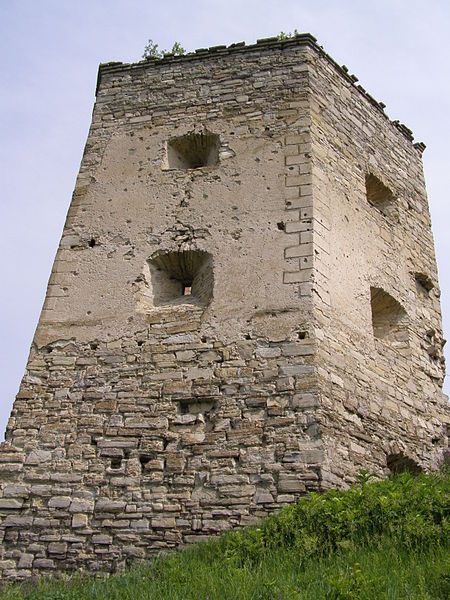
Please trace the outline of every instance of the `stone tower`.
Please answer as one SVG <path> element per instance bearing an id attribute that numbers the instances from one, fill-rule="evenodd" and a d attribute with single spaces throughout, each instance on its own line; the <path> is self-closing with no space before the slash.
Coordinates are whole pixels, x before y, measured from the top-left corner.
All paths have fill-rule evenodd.
<path id="1" fill-rule="evenodd" d="M 415 144 L 407 127 L 389 120 L 380 105 L 320 48 L 307 33 L 288 40 L 268 39 L 251 46 L 237 44 L 132 64 L 112 63 L 101 65 L 91 129 L 26 370 L 0 452 L 0 570 L 4 579 L 75 570 L 110 572 L 133 560 L 255 520 L 307 491 L 349 484 L 362 467 L 384 474 L 401 469 L 436 468 L 444 450 L 448 405 L 441 389 L 444 373 L 439 288 L 421 160 L 423 144 Z"/>

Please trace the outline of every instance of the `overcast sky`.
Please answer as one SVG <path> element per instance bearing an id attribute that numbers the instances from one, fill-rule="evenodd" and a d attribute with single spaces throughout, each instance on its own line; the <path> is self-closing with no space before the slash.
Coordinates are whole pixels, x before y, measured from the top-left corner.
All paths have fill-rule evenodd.
<path id="1" fill-rule="evenodd" d="M 412 129 L 416 140 L 425 142 L 424 164 L 439 268 L 445 333 L 450 329 L 450 292 L 449 237 L 450 209 L 448 201 L 450 118 L 450 2 L 442 0 L 278 0 L 273 2 L 265 0 L 0 0 L 0 204 L 3 233 L 0 238 L 0 440 L 24 369 L 44 298 L 47 283 L 69 205 L 91 118 L 98 64 L 111 61 L 134 62 L 140 60 L 146 42 L 150 37 L 165 49 L 178 40 L 186 50 L 242 41 L 253 43 L 259 38 L 277 35 L 281 31 L 311 32 L 338 63 L 346 64 L 372 96 L 386 104 L 390 119 L 398 119 Z"/>

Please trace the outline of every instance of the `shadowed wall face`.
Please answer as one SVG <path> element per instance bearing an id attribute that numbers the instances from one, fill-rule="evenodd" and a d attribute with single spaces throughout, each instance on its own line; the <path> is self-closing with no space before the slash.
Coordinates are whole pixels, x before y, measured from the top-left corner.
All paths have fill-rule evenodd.
<path id="1" fill-rule="evenodd" d="M 327 439 L 322 478 L 331 485 L 342 485 L 358 469 L 384 464 L 389 471 L 413 465 L 423 469 L 436 468 L 441 464 L 447 441 L 448 402 L 442 391 L 445 370 L 438 279 L 421 157 L 423 144 L 414 144 L 410 131 L 400 124 L 390 122 L 379 105 L 370 97 L 363 103 L 362 91 L 338 76 L 335 65 L 317 58 L 311 84 L 311 106 L 312 180 L 314 200 L 314 287 L 317 292 L 316 315 L 323 338 L 317 352 L 322 412 L 320 422 L 323 437 Z"/>

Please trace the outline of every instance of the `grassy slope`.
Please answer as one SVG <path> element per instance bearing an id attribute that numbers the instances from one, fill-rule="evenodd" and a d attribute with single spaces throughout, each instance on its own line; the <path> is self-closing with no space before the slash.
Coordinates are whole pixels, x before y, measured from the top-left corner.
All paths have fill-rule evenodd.
<path id="1" fill-rule="evenodd" d="M 369 484 L 364 476 L 358 485 L 345 492 L 331 491 L 321 496 L 313 494 L 261 523 L 259 527 L 232 532 L 217 539 L 156 560 L 149 566 L 140 566 L 108 580 L 80 579 L 65 583 L 41 581 L 36 588 L 14 586 L 3 589 L 3 600 L 109 600 L 130 599 L 169 600 L 320 599 L 443 599 L 450 598 L 449 524 L 450 494 L 450 475 L 412 477 L 403 475 L 395 480 Z"/>

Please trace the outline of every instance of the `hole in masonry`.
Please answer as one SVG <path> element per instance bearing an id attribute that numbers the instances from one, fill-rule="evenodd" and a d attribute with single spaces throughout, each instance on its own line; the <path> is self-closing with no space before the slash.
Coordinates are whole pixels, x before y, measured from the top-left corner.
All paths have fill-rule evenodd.
<path id="1" fill-rule="evenodd" d="M 382 339 L 391 342 L 408 342 L 408 333 L 407 328 L 408 320 L 406 311 L 401 304 L 381 288 L 371 287 L 370 294 L 373 332 L 375 338 Z"/>
<path id="2" fill-rule="evenodd" d="M 92 237 L 88 244 L 91 248 L 95 246 L 96 244 L 96 240 L 93 238 Z"/>
<path id="3" fill-rule="evenodd" d="M 423 471 L 422 470 L 421 467 L 412 459 L 406 456 L 403 453 L 389 454 L 386 459 L 387 466 L 392 474 L 398 474 L 403 472 L 407 472 L 413 474 L 417 474 Z"/>
<path id="4" fill-rule="evenodd" d="M 120 469 L 122 464 L 122 458 L 118 457 L 115 457 L 111 459 L 111 468 L 114 469 Z"/>
<path id="5" fill-rule="evenodd" d="M 277 223 L 277 228 L 282 231 L 285 231 L 286 227 L 286 226 L 285 222 L 282 221 Z"/>
<path id="6" fill-rule="evenodd" d="M 425 334 L 427 341 L 431 342 L 432 341 L 434 340 L 436 333 L 434 329 L 428 329 Z"/>
<path id="7" fill-rule="evenodd" d="M 165 305 L 174 305 L 186 303 L 200 305 L 208 305 L 212 298 L 214 281 L 212 256 L 207 252 L 199 250 L 187 250 L 185 251 L 157 251 L 147 262 L 149 271 L 151 287 L 148 291 L 154 306 Z"/>
<path id="8" fill-rule="evenodd" d="M 96 342 L 91 342 L 89 345 L 92 350 L 96 350 L 98 347 L 98 343 Z"/>
<path id="9" fill-rule="evenodd" d="M 178 413 L 182 415 L 188 414 L 191 415 L 207 415 L 213 408 L 215 404 L 215 400 L 207 399 L 199 399 L 195 401 L 180 401 L 178 408 Z"/>
<path id="10" fill-rule="evenodd" d="M 307 332 L 305 331 L 299 331 L 298 334 L 298 339 L 303 340 L 307 338 Z"/>
<path id="11" fill-rule="evenodd" d="M 388 216 L 392 211 L 394 204 L 394 197 L 392 191 L 386 186 L 375 175 L 368 173 L 365 178 L 366 196 L 369 203 L 385 215 Z"/>
<path id="12" fill-rule="evenodd" d="M 424 273 L 419 272 L 415 274 L 415 281 L 417 289 L 422 292 L 427 294 L 433 289 L 434 285 L 430 277 Z"/>
<path id="13" fill-rule="evenodd" d="M 220 140 L 219 135 L 206 131 L 198 133 L 192 132 L 182 136 L 170 139 L 167 144 L 167 163 L 169 169 L 195 169 L 210 166 L 215 166 L 219 160 L 219 154 Z"/>
<path id="14" fill-rule="evenodd" d="M 150 461 L 152 457 L 149 455 L 144 454 L 139 456 L 139 460 L 142 468 L 144 470 L 146 466 L 146 464 Z"/>
<path id="15" fill-rule="evenodd" d="M 179 406 L 179 410 L 180 414 L 188 414 L 189 412 L 189 403 L 183 403 L 181 402 Z"/>

